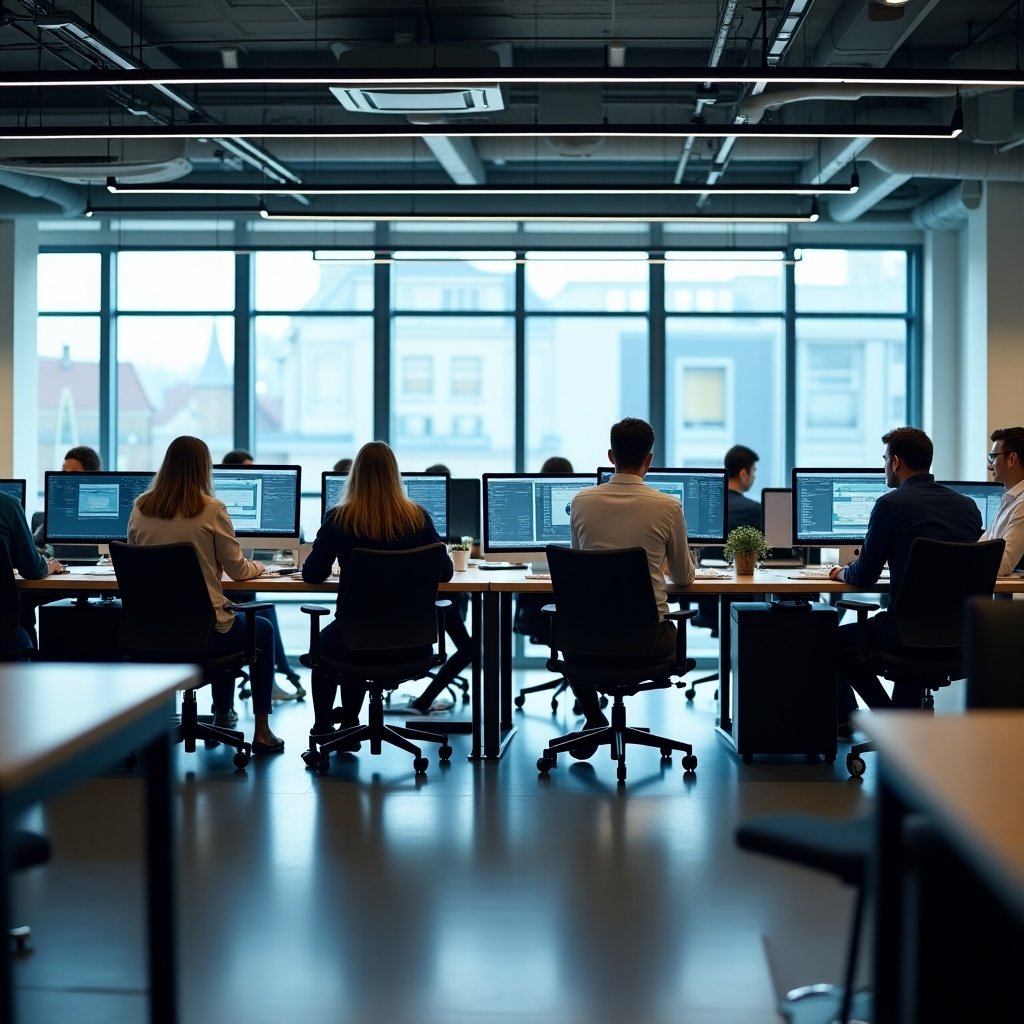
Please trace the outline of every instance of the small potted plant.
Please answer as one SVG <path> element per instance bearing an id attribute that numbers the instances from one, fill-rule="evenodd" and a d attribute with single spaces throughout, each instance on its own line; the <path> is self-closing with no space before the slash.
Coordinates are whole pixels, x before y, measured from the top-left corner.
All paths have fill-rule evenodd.
<path id="1" fill-rule="evenodd" d="M 734 562 L 737 576 L 753 574 L 756 563 L 768 557 L 771 553 L 771 549 L 761 531 L 751 526 L 740 526 L 729 532 L 723 549 L 725 558 L 730 562 Z"/>
<path id="2" fill-rule="evenodd" d="M 468 567 L 468 561 L 472 542 L 472 538 L 464 537 L 451 544 L 451 555 L 455 571 L 466 571 Z"/>

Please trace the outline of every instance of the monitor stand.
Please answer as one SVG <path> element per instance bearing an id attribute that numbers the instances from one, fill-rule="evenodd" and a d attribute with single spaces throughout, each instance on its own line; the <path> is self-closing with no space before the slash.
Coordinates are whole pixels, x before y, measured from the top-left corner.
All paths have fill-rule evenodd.
<path id="1" fill-rule="evenodd" d="M 544 560 L 531 562 L 529 568 L 530 573 L 535 574 L 549 575 L 550 572 L 548 563 Z"/>
<path id="2" fill-rule="evenodd" d="M 838 562 L 842 565 L 846 565 L 858 558 L 861 550 L 861 545 L 841 545 L 839 548 Z"/>

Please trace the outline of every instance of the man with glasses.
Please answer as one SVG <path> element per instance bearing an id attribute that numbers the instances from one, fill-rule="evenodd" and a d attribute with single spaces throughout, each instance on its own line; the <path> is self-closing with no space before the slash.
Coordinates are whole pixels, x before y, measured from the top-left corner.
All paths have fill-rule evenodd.
<path id="1" fill-rule="evenodd" d="M 930 471 L 933 453 L 932 440 L 920 429 L 902 426 L 883 435 L 886 485 L 894 490 L 879 497 L 873 507 L 859 558 L 845 567 L 834 567 L 829 577 L 865 589 L 876 583 L 886 562 L 890 573 L 890 611 L 881 611 L 868 620 L 868 643 L 872 649 L 898 651 L 899 645 L 892 610 L 897 608 L 912 541 L 919 537 L 952 542 L 977 542 L 982 531 L 981 514 L 974 501 L 936 483 Z M 886 706 L 920 708 L 922 691 L 918 684 L 895 681 L 891 700 L 874 673 L 851 653 L 858 645 L 857 624 L 851 623 L 838 628 L 840 735 L 849 735 L 849 715 L 856 707 L 854 689 L 871 709 Z"/>
<path id="2" fill-rule="evenodd" d="M 1005 490 L 1000 507 L 990 526 L 982 536 L 981 540 L 1004 539 L 1005 547 L 999 571 L 999 576 L 1007 576 L 1012 573 L 1024 554 L 1024 426 L 995 429 L 991 435 L 992 447 L 987 457 L 990 471 L 995 481 L 1004 485 Z"/>

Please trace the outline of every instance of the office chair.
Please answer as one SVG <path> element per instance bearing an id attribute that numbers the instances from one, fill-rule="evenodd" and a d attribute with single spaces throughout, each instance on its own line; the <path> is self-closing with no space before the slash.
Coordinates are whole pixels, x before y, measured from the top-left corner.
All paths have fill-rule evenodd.
<path id="1" fill-rule="evenodd" d="M 243 650 L 214 658 L 205 652 L 215 624 L 215 613 L 195 549 L 188 543 L 143 546 L 112 542 L 110 550 L 122 603 L 119 628 L 119 642 L 126 658 L 143 662 L 182 662 L 198 664 L 202 671 L 202 686 L 220 679 L 233 682 L 245 666 L 251 666 L 259 656 L 273 657 L 273 651 L 259 652 L 255 645 L 255 613 L 271 606 L 267 603 L 227 604 L 228 608 L 245 616 L 246 633 Z M 199 738 L 211 746 L 221 742 L 235 749 L 233 764 L 243 769 L 250 761 L 251 747 L 240 731 L 214 725 L 211 716 L 199 716 L 195 687 L 183 691 L 180 721 L 174 732 L 174 742 L 184 742 L 186 752 L 194 752 Z"/>
<path id="2" fill-rule="evenodd" d="M 547 550 L 555 601 L 551 634 L 551 655 L 546 666 L 570 680 L 574 686 L 587 686 L 612 697 L 611 725 L 574 732 L 551 741 L 536 765 L 543 776 L 557 763 L 557 755 L 565 750 L 578 757 L 590 757 L 600 745 L 609 745 L 611 758 L 617 761 L 617 779 L 622 785 L 626 778 L 625 750 L 629 743 L 659 748 L 663 759 L 669 759 L 673 750 L 684 751 L 683 768 L 689 774 L 698 766 L 690 744 L 626 726 L 624 698 L 642 691 L 673 685 L 671 677 L 693 669 L 695 662 L 686 657 L 685 620 L 696 614 L 693 610 L 669 613 L 668 618 L 677 621 L 676 648 L 671 657 L 655 662 L 653 653 L 660 624 L 647 555 L 643 548 L 585 551 L 549 546 Z"/>
<path id="3" fill-rule="evenodd" d="M 0 542 L 0 661 L 16 661 L 34 658 L 36 654 L 35 648 L 24 643 L 25 635 L 19 635 L 21 606 L 20 595 L 14 575 L 14 571 L 7 545 Z"/>
<path id="4" fill-rule="evenodd" d="M 512 628 L 514 633 L 527 637 L 531 643 L 539 645 L 548 645 L 548 634 L 550 630 L 550 620 L 541 610 L 550 601 L 547 595 L 522 593 L 516 596 L 516 609 Z M 569 687 L 564 677 L 559 676 L 538 684 L 521 688 L 514 699 L 515 707 L 522 709 L 528 694 L 553 690 L 551 701 L 552 714 L 557 713 L 559 696 Z M 581 713 L 577 701 L 573 709 L 576 714 Z"/>
<path id="5" fill-rule="evenodd" d="M 1024 707 L 1024 679 L 1022 675 L 1020 656 L 1020 639 L 1024 634 L 1024 601 L 994 601 L 980 596 L 967 601 L 965 632 L 966 709 L 1003 709 Z"/>
<path id="6" fill-rule="evenodd" d="M 15 829 L 12 834 L 13 844 L 13 870 L 20 871 L 48 862 L 51 856 L 52 850 L 50 841 L 43 836 L 33 832 Z M 31 937 L 31 926 L 24 925 L 10 928 L 9 937 L 15 943 L 15 951 L 19 956 L 29 952 L 28 944 Z"/>
<path id="7" fill-rule="evenodd" d="M 844 984 L 842 988 L 827 984 L 813 984 L 789 991 L 778 1009 L 790 1021 L 820 1024 L 838 1022 L 845 1024 L 852 1016 L 859 1020 L 870 1020 L 870 992 L 853 993 L 866 895 L 866 877 L 873 844 L 873 830 L 871 817 L 840 820 L 800 814 L 775 814 L 752 820 L 740 826 L 735 835 L 737 845 L 744 849 L 776 857 L 832 874 L 845 883 L 857 887 L 845 968 Z"/>
<path id="8" fill-rule="evenodd" d="M 320 618 L 331 610 L 320 606 L 301 605 L 301 610 L 310 616 L 310 650 L 301 660 L 306 666 L 326 675 L 364 683 L 369 695 L 368 723 L 345 726 L 326 734 L 310 734 L 309 747 L 302 755 L 305 765 L 327 775 L 332 751 L 357 749 L 362 740 L 369 740 L 372 755 L 380 754 L 384 742 L 413 753 L 415 774 L 423 775 L 430 764 L 414 741 L 440 744 L 438 755 L 442 763 L 450 760 L 452 752 L 447 736 L 421 729 L 388 725 L 383 719 L 384 693 L 409 680 L 416 679 L 445 660 L 443 615 L 450 602 L 437 600 L 438 583 L 447 554 L 444 545 L 439 543 L 406 550 L 391 551 L 357 548 L 340 580 L 336 619 L 347 650 L 342 656 L 328 656 L 320 652 Z M 432 649 L 438 642 L 438 654 Z"/>
<path id="9" fill-rule="evenodd" d="M 858 660 L 886 678 L 919 682 L 922 688 L 922 706 L 926 711 L 934 708 L 933 691 L 965 676 L 965 606 L 969 598 L 992 596 L 1004 546 L 1003 540 L 970 543 L 948 542 L 919 537 L 912 542 L 901 591 L 896 605 L 890 609 L 900 646 L 896 651 L 871 649 L 867 630 L 868 612 L 879 609 L 877 604 L 846 600 L 836 602 L 837 608 L 854 610 L 857 615 L 859 641 L 856 654 Z M 855 777 L 861 777 L 867 769 L 862 754 L 874 749 L 873 743 L 855 743 L 846 757 L 847 770 Z"/>

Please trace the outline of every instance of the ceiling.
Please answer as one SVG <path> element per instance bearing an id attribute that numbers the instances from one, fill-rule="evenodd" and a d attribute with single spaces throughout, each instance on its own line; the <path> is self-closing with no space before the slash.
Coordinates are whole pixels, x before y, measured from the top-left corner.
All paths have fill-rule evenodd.
<path id="1" fill-rule="evenodd" d="M 424 0 L 418 3 L 275 0 L 160 0 L 52 5 L 34 0 L 7 0 L 0 21 L 0 217 L 71 217 L 87 211 L 232 210 L 354 215 L 475 214 L 711 215 L 805 213 L 814 202 L 824 221 L 911 220 L 924 227 L 952 226 L 977 200 L 980 181 L 1024 181 L 1024 120 L 1019 89 L 973 85 L 959 90 L 965 131 L 956 139 L 813 138 L 826 127 L 948 126 L 958 103 L 954 85 L 841 84 L 839 69 L 936 70 L 954 77 L 1021 67 L 1017 0 L 908 0 L 894 20 L 876 20 L 882 0 Z M 353 84 L 372 72 L 443 74 L 463 66 L 515 79 L 484 95 L 482 110 L 403 113 L 439 102 L 408 86 L 355 98 L 375 112 L 347 111 L 328 85 Z M 723 186 L 848 185 L 855 170 L 861 186 L 855 194 L 825 196 L 719 195 Z M 686 131 L 692 125 L 746 131 L 758 125 L 808 129 L 813 137 L 695 137 Z M 232 188 L 276 184 L 355 189 L 354 195 L 235 195 Z M 110 177 L 123 184 L 210 186 L 214 194 L 109 194 Z M 706 82 L 621 81 L 630 71 L 708 69 Z M 468 194 L 480 189 L 587 186 L 592 194 L 576 196 Z M 164 84 L 88 85 L 90 74 L 112 69 L 127 80 L 158 72 Z M 590 70 L 592 82 L 561 84 L 529 81 L 542 72 Z M 776 82 L 785 70 L 829 69 L 836 82 Z M 682 195 L 617 195 L 616 189 L 693 186 Z M 766 71 L 761 81 L 709 81 L 740 68 Z M 526 128 L 535 134 L 445 135 L 444 126 L 499 133 Z M 345 132 L 391 128 L 405 137 L 347 137 Z M 189 137 L 114 139 L 110 135 L 164 131 Z M 650 129 L 651 137 L 617 137 L 615 127 Z M 179 80 L 183 71 L 220 79 L 203 85 Z M 464 101 L 467 89 L 446 89 L 445 107 Z M 429 185 L 452 190 L 456 195 L 410 195 Z M 41 83 L 70 73 L 76 85 L 55 87 Z M 41 133 L 89 134 L 97 138 L 31 138 Z M 288 71 L 317 80 L 283 83 Z M 390 188 L 397 194 L 367 195 L 369 186 Z M 319 137 L 297 137 L 315 126 Z"/>

